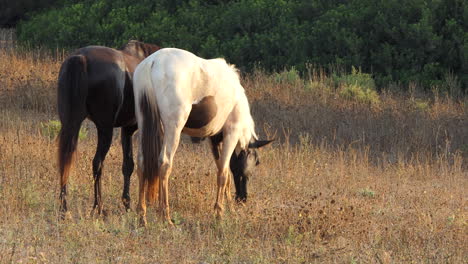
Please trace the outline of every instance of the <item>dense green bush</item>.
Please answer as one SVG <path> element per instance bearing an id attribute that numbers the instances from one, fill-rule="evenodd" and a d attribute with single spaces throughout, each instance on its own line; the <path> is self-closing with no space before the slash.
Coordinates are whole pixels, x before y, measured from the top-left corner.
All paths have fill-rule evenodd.
<path id="1" fill-rule="evenodd" d="M 72 1 L 58 9 L 53 9 L 34 15 L 30 20 L 22 22 L 18 28 L 19 40 L 24 43 L 54 47 L 74 48 L 94 44 L 118 47 L 130 39 L 137 39 L 158 44 L 166 47 L 170 46 L 184 48 L 204 57 L 222 56 L 247 71 L 259 66 L 267 70 L 279 71 L 287 67 L 295 66 L 298 71 L 303 72 L 307 63 L 321 66 L 327 69 L 341 68 L 350 71 L 352 66 L 360 67 L 364 72 L 372 73 L 378 88 L 390 82 L 399 83 L 416 82 L 428 89 L 435 85 L 443 89 L 445 76 L 454 76 L 457 84 L 465 89 L 468 85 L 468 3 L 463 0 L 350 0 L 240 0 L 236 1 L 222 0 L 168 0 L 154 1 L 146 0 L 135 2 L 128 0 Z"/>
<path id="2" fill-rule="evenodd" d="M 64 0 L 9 0 L 0 0 L 0 28 L 8 28 L 13 27 L 17 24 L 20 19 L 26 18 L 28 13 L 38 12 L 52 6 L 60 6 Z"/>

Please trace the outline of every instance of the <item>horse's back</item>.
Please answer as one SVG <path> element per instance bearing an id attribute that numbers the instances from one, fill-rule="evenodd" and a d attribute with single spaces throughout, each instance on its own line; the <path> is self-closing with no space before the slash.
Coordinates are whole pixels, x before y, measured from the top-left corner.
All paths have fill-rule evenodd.
<path id="1" fill-rule="evenodd" d="M 90 83 L 91 84 L 105 80 L 113 79 L 117 76 L 121 77 L 125 72 L 126 68 L 123 54 L 119 51 L 112 48 L 105 47 L 101 46 L 89 46 L 79 49 L 72 54 L 81 55 L 85 57 L 87 61 Z"/>
<path id="2" fill-rule="evenodd" d="M 200 58 L 189 52 L 184 50 L 173 48 L 166 48 L 158 51 L 151 55 L 153 63 L 152 66 L 153 71 L 152 72 L 153 79 L 156 81 L 162 81 L 164 77 L 166 81 L 179 82 L 183 80 L 198 74 L 200 67 L 201 62 L 201 58 Z"/>
<path id="3" fill-rule="evenodd" d="M 222 59 L 213 59 L 207 60 L 196 56 L 188 51 L 172 48 L 166 48 L 156 52 L 142 62 L 135 71 L 135 92 L 138 98 L 144 92 L 154 95 L 163 120 L 166 118 L 167 122 L 175 116 L 187 116 L 184 132 L 192 136 L 207 136 L 219 132 L 237 102 L 238 95 L 243 92 L 237 73 L 234 68 L 229 65 Z"/>
<path id="4" fill-rule="evenodd" d="M 227 64 L 224 59 L 213 59 L 207 60 L 199 57 L 187 51 L 174 48 L 167 48 L 157 51 L 146 59 L 151 62 L 151 68 L 152 82 L 162 90 L 155 94 L 163 92 L 163 86 L 167 93 L 167 89 L 174 89 L 180 96 L 184 96 L 191 103 L 200 101 L 207 96 L 221 97 L 226 96 L 230 97 L 234 95 L 239 85 L 239 80 L 237 74 L 230 65 Z"/>

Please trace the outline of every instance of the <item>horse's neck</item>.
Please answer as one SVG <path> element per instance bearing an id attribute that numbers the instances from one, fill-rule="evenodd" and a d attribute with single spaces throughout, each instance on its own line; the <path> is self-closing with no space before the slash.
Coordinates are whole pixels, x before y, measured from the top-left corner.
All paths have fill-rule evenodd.
<path id="1" fill-rule="evenodd" d="M 129 55 L 137 58 L 141 60 L 145 59 L 147 57 L 159 49 L 159 47 L 155 45 L 145 44 L 139 43 L 133 43 L 133 44 L 125 46 L 121 51 Z"/>
<path id="2" fill-rule="evenodd" d="M 145 59 L 147 57 L 149 56 L 158 50 L 161 49 L 158 45 L 144 43 L 138 48 L 143 51 L 143 55 Z"/>
<path id="3" fill-rule="evenodd" d="M 123 52 L 122 53 L 128 56 L 130 56 L 135 58 L 141 61 L 142 60 L 145 58 L 144 53 L 138 49 L 131 47 L 127 47 L 121 51 Z"/>

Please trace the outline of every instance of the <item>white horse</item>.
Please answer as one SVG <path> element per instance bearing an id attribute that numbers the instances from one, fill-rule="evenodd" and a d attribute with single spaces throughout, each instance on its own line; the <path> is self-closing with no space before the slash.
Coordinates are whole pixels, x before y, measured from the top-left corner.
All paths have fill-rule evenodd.
<path id="1" fill-rule="evenodd" d="M 173 48 L 165 48 L 154 53 L 141 62 L 137 67 L 134 74 L 134 86 L 136 113 L 138 124 L 140 129 L 138 166 L 139 182 L 139 200 L 138 209 L 141 215 L 142 224 L 146 224 L 146 199 L 154 201 L 159 194 L 159 205 L 162 210 L 163 217 L 171 224 L 168 195 L 168 181 L 174 158 L 182 132 L 194 137 L 210 137 L 218 171 L 217 176 L 217 193 L 215 207 L 215 212 L 219 218 L 224 211 L 223 201 L 224 194 L 230 202 L 230 176 L 229 163 L 234 151 L 243 153 L 244 157 L 237 166 L 244 167 L 258 164 L 257 154 L 254 149 L 264 146 L 273 140 L 259 141 L 254 129 L 254 122 L 251 115 L 248 101 L 244 90 L 240 83 L 239 76 L 235 67 L 226 63 L 224 59 L 204 60 L 187 51 Z M 244 156 L 252 156 L 250 160 Z M 156 188 L 159 183 L 159 193 Z M 251 162 L 252 158 L 257 161 Z"/>

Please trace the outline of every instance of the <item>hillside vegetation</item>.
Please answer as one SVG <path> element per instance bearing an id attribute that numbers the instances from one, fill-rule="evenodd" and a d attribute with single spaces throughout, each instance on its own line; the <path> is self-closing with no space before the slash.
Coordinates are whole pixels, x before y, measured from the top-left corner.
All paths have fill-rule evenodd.
<path id="1" fill-rule="evenodd" d="M 350 73 L 353 66 L 373 75 L 378 88 L 384 88 L 393 83 L 404 88 L 410 83 L 415 83 L 427 90 L 434 88 L 446 91 L 455 89 L 467 91 L 468 82 L 468 2 L 463 0 L 351 0 L 242 0 L 238 1 L 224 0 L 165 0 L 161 1 L 99 0 L 83 0 L 79 1 L 59 1 L 51 8 L 31 13 L 29 18 L 18 25 L 19 39 L 22 43 L 34 46 L 46 46 L 50 48 L 75 48 L 95 44 L 118 47 L 131 39 L 137 39 L 158 44 L 164 47 L 177 47 L 189 50 L 203 57 L 224 57 L 244 70 L 251 72 L 257 67 L 271 71 L 279 71 L 293 66 L 303 74 L 309 64 L 332 72 L 338 68 Z"/>

